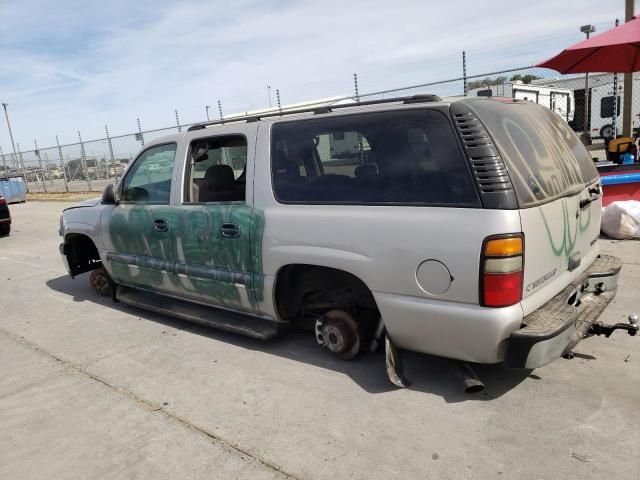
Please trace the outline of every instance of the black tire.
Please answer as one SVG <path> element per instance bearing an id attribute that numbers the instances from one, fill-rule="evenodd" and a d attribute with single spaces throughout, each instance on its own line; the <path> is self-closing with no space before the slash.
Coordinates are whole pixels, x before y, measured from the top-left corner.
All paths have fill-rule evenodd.
<path id="1" fill-rule="evenodd" d="M 3 224 L 1 225 L 0 226 L 0 236 L 7 236 L 10 234 L 11 226 L 10 224 Z"/>
<path id="2" fill-rule="evenodd" d="M 613 138 L 614 134 L 613 126 L 609 124 L 607 124 L 600 129 L 600 137 L 604 139 L 609 139 Z"/>

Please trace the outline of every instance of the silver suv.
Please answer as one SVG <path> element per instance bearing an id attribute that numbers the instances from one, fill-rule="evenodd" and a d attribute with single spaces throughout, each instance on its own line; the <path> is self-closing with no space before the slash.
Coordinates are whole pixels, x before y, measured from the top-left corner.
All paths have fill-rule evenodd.
<path id="1" fill-rule="evenodd" d="M 146 145 L 117 185 L 107 187 L 102 198 L 65 210 L 61 219 L 61 254 L 71 276 L 90 271 L 93 287 L 121 302 L 265 340 L 288 328 L 299 327 L 313 331 L 318 343 L 343 359 L 353 358 L 359 351 L 385 343 L 388 375 L 395 384 L 407 385 L 399 366 L 399 348 L 478 363 L 504 363 L 507 367 L 528 369 L 542 366 L 570 351 L 583 336 L 623 328 L 634 334 L 637 324 L 605 326 L 596 321 L 615 294 L 621 263 L 617 258 L 598 254 L 602 194 L 598 174 L 587 151 L 562 118 L 535 103 L 503 98 L 442 99 L 429 95 L 261 115 L 200 124 Z"/>

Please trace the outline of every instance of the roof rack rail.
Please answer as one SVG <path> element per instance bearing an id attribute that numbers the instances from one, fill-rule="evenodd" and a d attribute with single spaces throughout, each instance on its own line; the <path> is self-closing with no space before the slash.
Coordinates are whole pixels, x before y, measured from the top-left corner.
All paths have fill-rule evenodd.
<path id="1" fill-rule="evenodd" d="M 326 105 L 282 111 L 276 111 L 268 113 L 255 115 L 247 115 L 218 120 L 204 122 L 193 125 L 186 131 L 191 131 L 203 129 L 210 126 L 242 121 L 249 122 L 254 122 L 266 118 L 313 112 L 315 114 L 320 114 L 329 113 L 335 110 L 345 108 L 390 103 L 398 103 L 411 104 L 442 101 L 439 96 L 430 94 L 423 94 L 414 96 L 400 97 L 396 97 L 384 99 L 364 101 L 335 105 Z"/>

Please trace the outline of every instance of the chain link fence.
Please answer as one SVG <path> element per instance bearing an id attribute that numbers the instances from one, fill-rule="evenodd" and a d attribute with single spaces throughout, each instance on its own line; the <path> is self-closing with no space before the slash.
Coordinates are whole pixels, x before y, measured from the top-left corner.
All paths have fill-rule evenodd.
<path id="1" fill-rule="evenodd" d="M 531 101 L 544 105 L 563 117 L 576 132 L 582 136 L 594 159 L 605 160 L 604 140 L 621 134 L 624 90 L 623 75 L 606 73 L 589 75 L 589 90 L 585 96 L 585 75 L 559 75 L 552 70 L 530 67 L 471 75 L 466 75 L 467 70 L 464 64 L 461 77 L 378 91 L 361 92 L 358 76 L 353 75 L 353 91 L 345 95 L 289 105 L 280 105 L 280 91 L 276 90 L 277 105 L 263 110 L 246 113 L 256 114 L 291 110 L 360 101 L 371 101 L 425 94 L 433 94 L 441 97 L 460 96 L 501 96 Z M 138 131 L 127 135 L 111 136 L 105 126 L 105 138 L 83 142 L 78 131 L 78 143 L 41 147 L 35 141 L 32 149 L 16 144 L 16 156 L 12 152 L 0 151 L 0 166 L 7 176 L 24 175 L 29 192 L 68 192 L 101 191 L 109 184 L 117 180 L 145 143 L 166 135 L 186 130 L 190 125 L 180 125 L 176 110 L 176 125 L 168 128 L 143 131 L 138 120 Z M 634 75 L 632 109 L 633 129 L 638 129 L 640 122 L 640 75 Z M 225 119 L 232 119 L 243 114 L 225 115 Z"/>

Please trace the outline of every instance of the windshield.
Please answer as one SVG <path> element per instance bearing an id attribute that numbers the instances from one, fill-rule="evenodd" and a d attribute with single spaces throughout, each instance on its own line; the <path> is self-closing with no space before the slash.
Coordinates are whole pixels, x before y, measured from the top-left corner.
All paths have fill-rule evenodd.
<path id="1" fill-rule="evenodd" d="M 494 100 L 478 100 L 468 103 L 488 129 L 506 164 L 517 195 L 520 206 L 528 206 L 549 201 L 568 194 L 577 192 L 587 184 L 593 182 L 598 176 L 597 170 L 588 152 L 564 119 L 547 108 L 530 102 L 507 103 Z"/>

